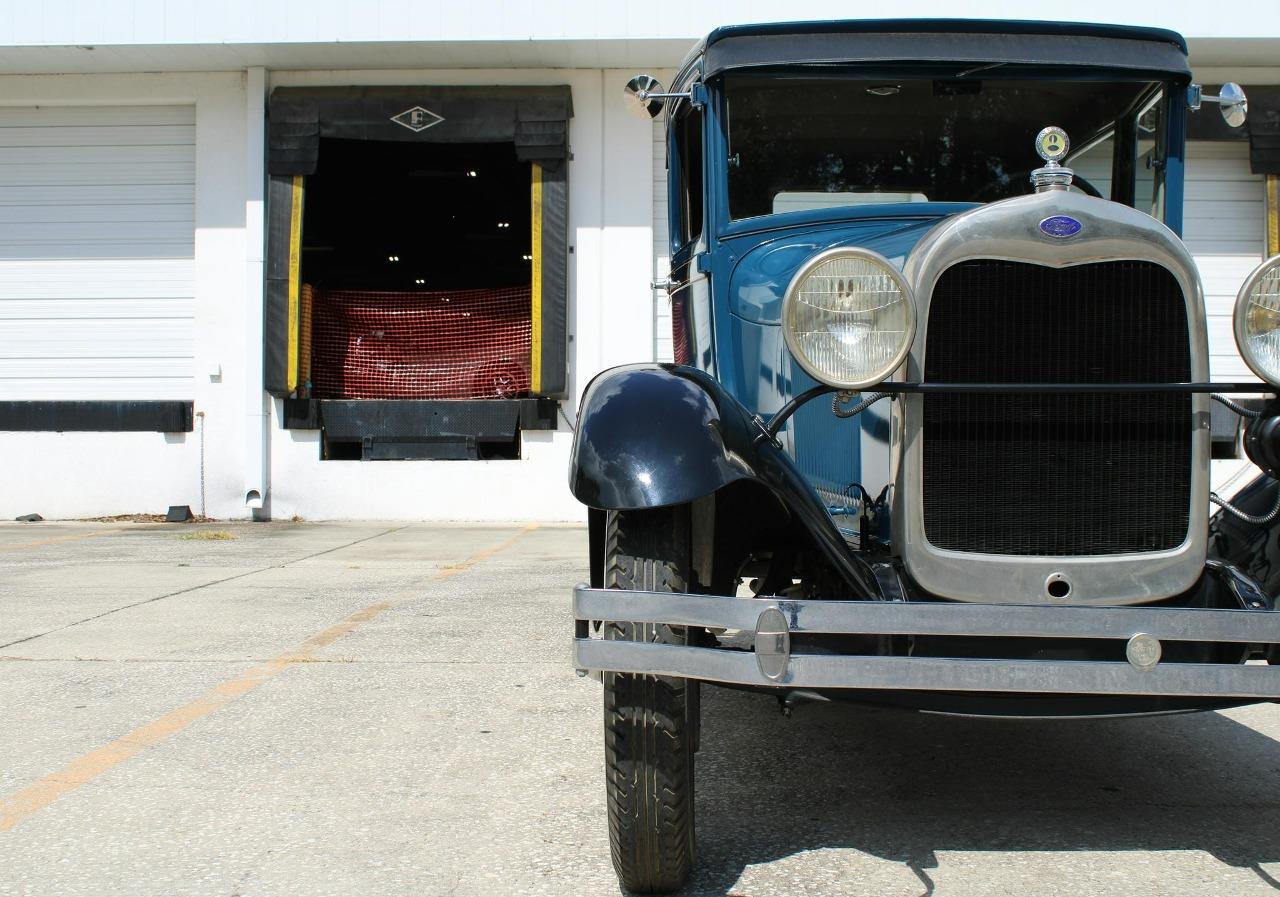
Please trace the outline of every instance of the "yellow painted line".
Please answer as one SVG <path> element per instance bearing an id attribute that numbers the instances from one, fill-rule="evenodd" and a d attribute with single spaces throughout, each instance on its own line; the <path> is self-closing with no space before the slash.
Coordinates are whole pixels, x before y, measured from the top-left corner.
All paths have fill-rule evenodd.
<path id="1" fill-rule="evenodd" d="M 1267 256 L 1280 254 L 1280 175 L 1266 175 Z"/>
<path id="2" fill-rule="evenodd" d="M 31 542 L 8 545 L 0 545 L 0 551 L 10 551 L 43 546 L 53 544 L 81 540 L 123 532 L 122 528 L 98 531 L 83 534 L 52 537 Z"/>
<path id="3" fill-rule="evenodd" d="M 290 221 L 288 274 L 287 373 L 287 387 L 289 392 L 296 390 L 298 383 L 299 300 L 300 280 L 300 263 L 303 195 L 303 175 L 294 175 L 292 183 Z"/>
<path id="4" fill-rule="evenodd" d="M 144 750 L 174 735 L 263 684 L 285 669 L 313 659 L 315 653 L 391 608 L 411 598 L 384 600 L 365 607 L 344 620 L 317 633 L 289 651 L 254 667 L 218 685 L 204 695 L 69 763 L 59 770 L 0 800 L 0 832 L 7 831 L 66 794 L 90 782 Z M 463 572 L 507 548 L 539 525 L 532 523 L 501 543 L 476 553 L 456 564 L 442 568 L 427 578 L 438 582 Z"/>
<path id="5" fill-rule="evenodd" d="M 539 164 L 533 162 L 531 193 L 532 234 L 531 327 L 531 391 L 535 394 L 541 392 L 542 366 L 542 263 L 543 169 Z"/>

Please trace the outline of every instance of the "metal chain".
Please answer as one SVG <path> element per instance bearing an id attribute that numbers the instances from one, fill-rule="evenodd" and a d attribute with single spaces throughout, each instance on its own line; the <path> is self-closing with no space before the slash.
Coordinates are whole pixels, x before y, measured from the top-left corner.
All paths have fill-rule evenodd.
<path id="1" fill-rule="evenodd" d="M 205 456 L 205 413 L 201 411 L 196 414 L 199 421 L 199 480 L 200 514 L 201 518 L 207 517 L 206 508 Z"/>
<path id="2" fill-rule="evenodd" d="M 562 405 L 558 408 L 560 416 L 569 427 L 570 430 L 576 432 L 576 423 L 570 420 L 565 411 Z"/>

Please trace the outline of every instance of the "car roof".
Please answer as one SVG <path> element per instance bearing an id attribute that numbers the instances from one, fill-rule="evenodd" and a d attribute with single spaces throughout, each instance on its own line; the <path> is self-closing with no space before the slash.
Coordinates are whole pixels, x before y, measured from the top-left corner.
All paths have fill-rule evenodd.
<path id="1" fill-rule="evenodd" d="M 728 25 L 717 28 L 696 45 L 681 67 L 681 72 L 703 59 L 704 77 L 729 69 L 800 64 L 904 60 L 1085 65 L 1159 71 L 1189 76 L 1185 38 L 1173 31 L 1156 28 L 1090 23 L 980 19 L 879 19 L 871 20 L 830 20 Z"/>
<path id="2" fill-rule="evenodd" d="M 1070 35 L 1145 40 L 1171 43 L 1186 54 L 1187 46 L 1183 37 L 1172 30 L 1147 27 L 1092 23 L 1025 20 L 922 18 L 914 19 L 823 20 L 729 25 L 716 28 L 703 40 L 703 49 L 729 37 L 768 35 L 856 33 L 869 34 L 893 32 L 902 33 L 937 32 L 964 33 L 992 33 L 1018 35 Z"/>

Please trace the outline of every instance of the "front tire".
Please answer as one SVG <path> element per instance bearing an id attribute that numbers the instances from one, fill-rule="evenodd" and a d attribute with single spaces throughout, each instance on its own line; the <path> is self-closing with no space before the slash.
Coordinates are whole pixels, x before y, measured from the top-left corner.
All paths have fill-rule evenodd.
<path id="1" fill-rule="evenodd" d="M 603 674 L 607 805 L 612 860 L 621 885 L 634 893 L 666 893 L 680 888 L 689 877 L 695 852 L 694 817 L 694 759 L 698 721 L 698 683 L 687 679 L 616 673 Z M 604 583 L 606 588 L 682 592 L 690 586 L 690 515 L 688 505 L 671 508 L 608 513 L 605 532 Z M 606 639 L 685 644 L 688 639 L 687 629 L 657 624 L 607 623 L 603 634 Z"/>

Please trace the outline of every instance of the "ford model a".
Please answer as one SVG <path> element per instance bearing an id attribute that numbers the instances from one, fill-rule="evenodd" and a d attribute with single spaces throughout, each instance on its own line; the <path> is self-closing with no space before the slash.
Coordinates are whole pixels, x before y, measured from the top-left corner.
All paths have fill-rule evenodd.
<path id="1" fill-rule="evenodd" d="M 575 665 L 603 678 L 608 808 L 614 863 L 625 887 L 640 891 L 673 889 L 688 876 L 693 853 L 693 760 L 698 738 L 700 682 L 773 691 L 784 704 L 819 696 L 966 713 L 1038 716 L 1165 712 L 1280 699 L 1280 615 L 1274 612 L 1280 465 L 1280 257 L 1266 263 L 1242 286 L 1235 312 L 1236 343 L 1260 382 L 1209 383 L 1205 304 L 1195 264 L 1180 239 L 1186 116 L 1212 100 L 1232 125 L 1244 120 L 1244 95 L 1232 84 L 1210 98 L 1191 83 L 1183 40 L 1168 31 L 1086 25 L 932 21 L 731 27 L 715 31 L 693 53 L 668 90 L 643 75 L 627 86 L 630 103 L 667 119 L 675 364 L 639 364 L 603 372 L 586 389 L 572 459 L 570 488 L 590 508 L 591 584 L 575 590 Z M 1211 410 L 1215 402 L 1239 417 L 1240 445 L 1263 473 L 1232 497 L 1210 494 Z"/>

